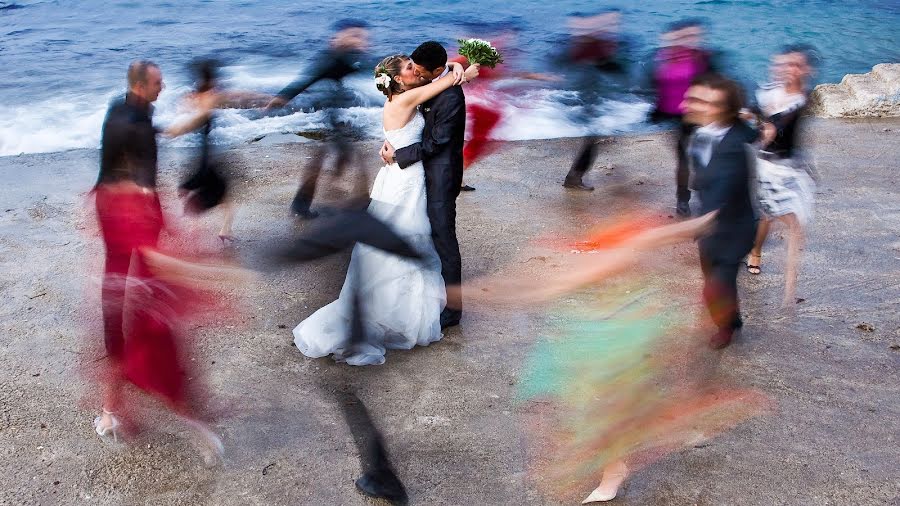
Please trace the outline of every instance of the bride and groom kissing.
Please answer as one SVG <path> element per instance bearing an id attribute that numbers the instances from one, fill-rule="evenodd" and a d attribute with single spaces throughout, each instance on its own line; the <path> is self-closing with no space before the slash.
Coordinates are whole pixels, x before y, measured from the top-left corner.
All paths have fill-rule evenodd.
<path id="1" fill-rule="evenodd" d="M 476 63 L 465 69 L 458 63 L 448 62 L 446 50 L 436 41 L 422 43 L 410 56 L 399 54 L 384 58 L 374 69 L 375 85 L 386 97 L 383 113 L 383 129 L 386 139 L 380 153 L 385 163 L 376 176 L 370 195 L 369 214 L 386 224 L 419 253 L 419 260 L 403 258 L 361 243 L 354 247 L 345 281 L 338 299 L 317 311 L 293 329 L 294 341 L 301 352 L 310 357 L 333 355 L 335 359 L 353 365 L 375 365 L 384 363 L 386 349 L 410 349 L 417 345 L 427 345 L 442 338 L 442 329 L 460 324 L 462 303 L 458 295 L 449 296 L 446 287 L 461 284 L 461 258 L 456 232 L 456 202 L 463 176 L 463 149 L 466 118 L 465 98 L 460 85 L 478 77 L 479 67 Z M 351 343 L 348 338 L 354 314 L 358 310 L 365 341 Z"/>

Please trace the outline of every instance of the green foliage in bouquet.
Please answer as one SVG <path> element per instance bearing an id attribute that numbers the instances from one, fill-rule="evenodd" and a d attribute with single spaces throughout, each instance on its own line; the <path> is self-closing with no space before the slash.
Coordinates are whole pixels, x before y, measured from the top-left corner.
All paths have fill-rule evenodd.
<path id="1" fill-rule="evenodd" d="M 458 53 L 466 58 L 470 64 L 477 64 L 493 68 L 498 64 L 503 63 L 502 54 L 487 41 L 473 38 L 471 39 L 458 39 L 459 47 Z"/>

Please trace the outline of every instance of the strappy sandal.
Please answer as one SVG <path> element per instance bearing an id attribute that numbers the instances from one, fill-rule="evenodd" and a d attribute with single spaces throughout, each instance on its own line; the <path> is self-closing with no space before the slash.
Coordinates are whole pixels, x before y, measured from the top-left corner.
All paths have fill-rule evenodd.
<path id="1" fill-rule="evenodd" d="M 761 272 L 761 268 L 759 263 L 761 260 L 761 255 L 756 255 L 750 254 L 746 263 L 746 268 L 748 273 L 752 275 L 759 275 Z M 750 260 L 755 257 L 757 260 L 757 264 L 752 264 Z"/>
<path id="2" fill-rule="evenodd" d="M 93 425 L 97 434 L 102 439 L 107 440 L 111 438 L 113 442 L 118 443 L 118 431 L 121 424 L 118 418 L 111 412 L 103 408 L 103 415 L 97 416 L 94 420 Z M 109 423 L 104 425 L 104 416 L 108 416 Z"/>

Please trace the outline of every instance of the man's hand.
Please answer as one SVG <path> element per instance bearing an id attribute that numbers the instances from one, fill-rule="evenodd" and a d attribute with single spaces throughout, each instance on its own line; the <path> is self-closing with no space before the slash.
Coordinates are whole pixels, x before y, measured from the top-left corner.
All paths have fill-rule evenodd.
<path id="1" fill-rule="evenodd" d="M 389 141 L 385 140 L 383 145 L 380 151 L 380 155 L 382 159 L 386 164 L 390 164 L 395 163 L 395 149 Z"/>
<path id="2" fill-rule="evenodd" d="M 282 97 L 277 96 L 273 98 L 269 102 L 265 107 L 266 111 L 282 107 L 287 103 Z"/>
<path id="3" fill-rule="evenodd" d="M 775 126 L 771 123 L 763 123 L 761 136 L 762 146 L 764 147 L 770 144 L 775 138 L 777 134 L 777 130 Z"/>

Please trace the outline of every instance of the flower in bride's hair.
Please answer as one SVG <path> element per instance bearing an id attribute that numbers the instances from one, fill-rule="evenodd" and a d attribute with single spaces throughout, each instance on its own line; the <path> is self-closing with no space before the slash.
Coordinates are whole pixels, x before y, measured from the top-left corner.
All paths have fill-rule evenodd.
<path id="1" fill-rule="evenodd" d="M 390 85 L 391 80 L 389 75 L 386 73 L 379 73 L 375 78 L 376 85 L 382 88 L 387 89 Z"/>

